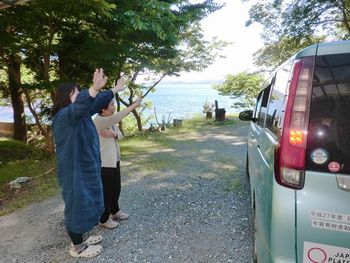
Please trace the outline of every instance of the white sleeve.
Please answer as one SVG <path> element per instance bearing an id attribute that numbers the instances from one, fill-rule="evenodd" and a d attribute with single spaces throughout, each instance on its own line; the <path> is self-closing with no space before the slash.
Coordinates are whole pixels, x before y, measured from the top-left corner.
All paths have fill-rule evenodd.
<path id="1" fill-rule="evenodd" d="M 96 127 L 100 130 L 110 127 L 115 124 L 119 122 L 126 116 L 130 113 L 129 112 L 128 108 L 126 108 L 116 113 L 111 116 L 101 117 L 103 116 L 96 116 L 93 121 L 94 121 Z"/>

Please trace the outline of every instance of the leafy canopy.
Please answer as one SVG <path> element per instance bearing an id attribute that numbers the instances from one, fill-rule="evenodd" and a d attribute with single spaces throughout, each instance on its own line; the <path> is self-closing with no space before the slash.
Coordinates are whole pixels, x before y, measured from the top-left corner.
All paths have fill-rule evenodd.
<path id="1" fill-rule="evenodd" d="M 280 65 L 298 51 L 310 45 L 324 40 L 324 37 L 308 37 L 300 38 L 294 37 L 282 36 L 278 41 L 266 43 L 264 46 L 253 54 L 254 60 L 254 64 L 269 72 L 273 71 L 276 67 Z"/>
<path id="2" fill-rule="evenodd" d="M 264 80 L 264 79 L 261 75 L 254 73 L 241 72 L 235 75 L 228 75 L 223 83 L 214 85 L 214 89 L 218 90 L 220 95 L 230 96 L 235 101 L 233 105 L 234 108 L 249 108 L 254 105 L 261 86 Z"/>
<path id="3" fill-rule="evenodd" d="M 76 82 L 85 87 L 91 85 L 92 72 L 97 68 L 104 68 L 106 73 L 109 77 L 109 86 L 124 73 L 130 76 L 129 91 L 124 98 L 125 104 L 120 100 L 125 106 L 130 105 L 142 87 L 135 85 L 135 79 L 142 74 L 148 74 L 157 75 L 158 79 L 154 86 L 166 75 L 177 75 L 182 71 L 202 70 L 212 63 L 225 43 L 217 40 L 208 41 L 204 40 L 200 23 L 203 18 L 222 7 L 213 0 L 205 0 L 193 2 L 188 0 L 171 0 L 167 1 L 145 0 L 82 0 L 68 1 L 46 0 L 31 0 L 25 5 L 17 6 L 0 12 L 0 70 L 4 69 L 8 75 L 7 65 L 10 58 L 15 56 L 17 60 L 28 73 L 29 77 L 18 76 L 18 85 L 25 94 L 28 105 L 38 101 L 46 103 L 37 108 L 40 113 L 48 112 L 50 101 L 54 95 L 53 90 L 62 82 Z M 7 81 L 0 78 L 0 86 L 5 91 L 1 94 L 6 96 L 8 88 Z M 135 118 L 139 118 L 135 110 Z"/>
<path id="4" fill-rule="evenodd" d="M 246 25 L 248 25 L 254 22 L 261 23 L 264 27 L 264 31 L 263 35 L 266 40 L 277 40 L 276 36 L 286 36 L 302 38 L 302 37 L 317 36 L 326 34 L 338 39 L 347 39 L 350 34 L 350 0 L 337 1 L 333 0 L 296 0 L 292 1 L 274 0 L 262 0 L 258 2 L 250 0 L 243 0 L 243 2 L 255 2 L 250 9 L 249 13 L 250 18 Z"/>
<path id="5" fill-rule="evenodd" d="M 248 13 L 250 17 L 246 24 L 248 26 L 253 23 L 258 23 L 264 26 L 262 36 L 265 42 L 265 46 L 254 54 L 254 61 L 256 65 L 265 67 L 269 71 L 291 56 L 297 51 L 309 45 L 326 40 L 348 39 L 350 35 L 350 0 L 334 1 L 336 0 L 289 0 L 285 1 L 281 0 L 263 0 L 259 1 L 251 0 L 243 0 L 241 1 L 253 3 Z"/>

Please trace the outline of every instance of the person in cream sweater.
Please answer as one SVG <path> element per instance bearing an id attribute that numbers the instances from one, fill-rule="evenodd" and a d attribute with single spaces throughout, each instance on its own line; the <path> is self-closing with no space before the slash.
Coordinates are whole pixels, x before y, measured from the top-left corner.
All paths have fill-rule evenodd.
<path id="1" fill-rule="evenodd" d="M 120 159 L 120 148 L 116 139 L 121 139 L 123 135 L 116 125 L 133 110 L 141 105 L 142 98 L 138 98 L 132 105 L 116 113 L 115 99 L 111 100 L 107 107 L 101 110 L 99 114 L 95 117 L 93 121 L 99 136 L 101 157 L 101 174 L 104 196 L 104 211 L 100 218 L 100 225 L 107 228 L 112 229 L 118 227 L 119 223 L 114 220 L 124 220 L 128 219 L 129 215 L 120 210 L 118 202 L 121 190 Z"/>

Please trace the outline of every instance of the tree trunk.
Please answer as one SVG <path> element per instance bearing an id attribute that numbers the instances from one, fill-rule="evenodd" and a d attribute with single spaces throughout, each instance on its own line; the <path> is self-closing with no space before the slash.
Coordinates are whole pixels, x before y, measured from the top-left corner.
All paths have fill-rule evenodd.
<path id="1" fill-rule="evenodd" d="M 24 94 L 26 98 L 28 107 L 34 117 L 35 123 L 42 135 L 45 137 L 47 149 L 50 153 L 54 153 L 54 146 L 52 134 L 50 126 L 42 124 L 38 114 L 35 110 L 32 104 L 32 100 L 28 91 L 26 90 L 24 90 Z"/>
<path id="2" fill-rule="evenodd" d="M 21 90 L 20 67 L 20 60 L 15 56 L 13 55 L 9 57 L 8 64 L 9 88 L 13 111 L 14 127 L 14 133 L 13 138 L 20 141 L 27 142 L 27 133 L 25 115 L 24 109 L 23 94 Z"/>
<path id="3" fill-rule="evenodd" d="M 135 109 L 132 111 L 132 112 L 137 122 L 138 131 L 142 131 L 142 126 L 141 117 Z"/>
<path id="4" fill-rule="evenodd" d="M 54 145 L 53 138 L 52 134 L 51 129 L 50 127 L 47 127 L 47 136 L 45 136 L 47 147 L 47 148 L 50 153 L 54 153 L 55 150 Z"/>

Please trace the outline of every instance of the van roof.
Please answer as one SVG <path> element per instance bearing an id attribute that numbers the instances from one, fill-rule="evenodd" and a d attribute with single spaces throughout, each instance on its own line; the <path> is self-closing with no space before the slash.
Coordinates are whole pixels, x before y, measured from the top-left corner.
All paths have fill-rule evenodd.
<path id="1" fill-rule="evenodd" d="M 341 40 L 343 41 L 324 42 L 312 45 L 305 48 L 295 54 L 294 58 L 299 58 L 308 56 L 323 55 L 335 54 L 348 53 L 350 52 L 350 40 Z"/>

